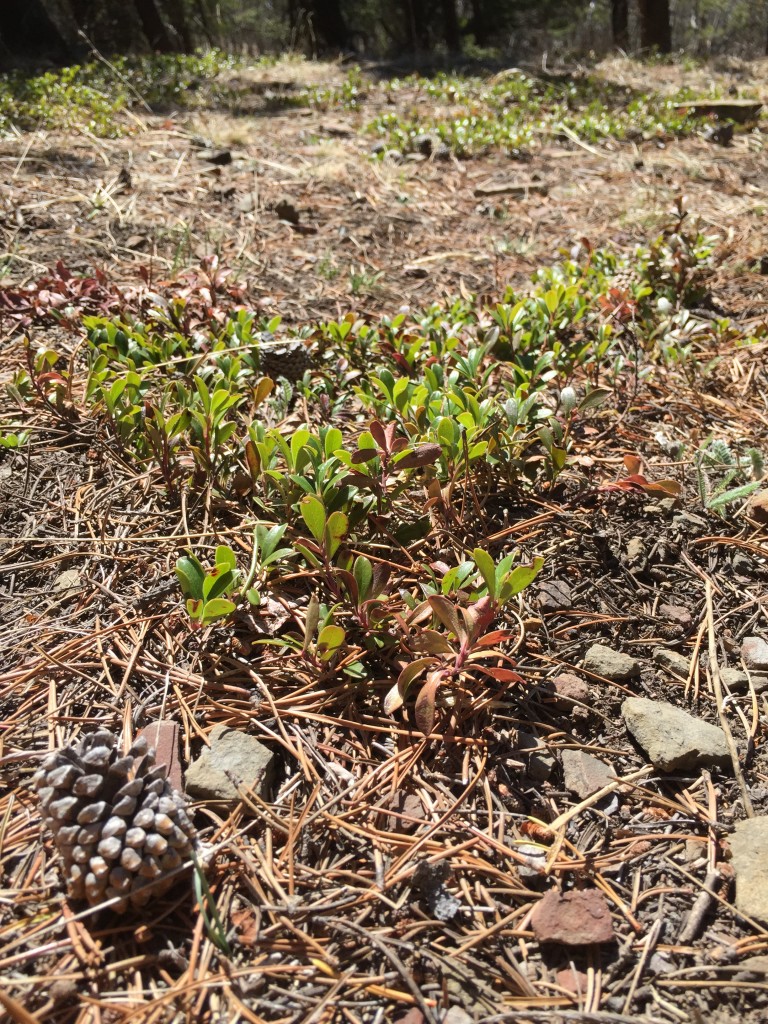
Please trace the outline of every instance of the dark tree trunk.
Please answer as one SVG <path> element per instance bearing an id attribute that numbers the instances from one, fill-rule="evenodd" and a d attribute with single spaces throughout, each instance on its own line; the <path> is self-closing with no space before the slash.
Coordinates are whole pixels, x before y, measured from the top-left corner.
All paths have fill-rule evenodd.
<path id="1" fill-rule="evenodd" d="M 312 20 L 315 33 L 319 41 L 330 49 L 345 50 L 348 45 L 348 34 L 346 24 L 340 6 L 339 0 L 313 0 L 311 7 Z"/>
<path id="2" fill-rule="evenodd" d="M 641 48 L 648 50 L 656 50 L 661 53 L 668 53 L 672 50 L 671 39 L 670 10 L 669 0 L 639 0 L 641 39 Z"/>
<path id="3" fill-rule="evenodd" d="M 459 53 L 462 48 L 462 42 L 456 4 L 456 0 L 441 0 L 441 4 L 443 17 L 443 32 L 445 41 L 449 51 L 455 53 Z"/>
<path id="4" fill-rule="evenodd" d="M 0 62 L 12 63 L 19 58 L 33 60 L 48 58 L 58 61 L 67 59 L 67 47 L 59 31 L 49 17 L 41 0 L 1 0 L 0 5 Z"/>
<path id="5" fill-rule="evenodd" d="M 144 34 L 152 50 L 164 53 L 174 52 L 174 48 L 169 34 L 160 16 L 155 0 L 133 0 L 135 8 L 140 19 Z"/>
<path id="6" fill-rule="evenodd" d="M 195 5 L 201 30 L 205 36 L 206 40 L 210 46 L 217 45 L 217 36 L 212 24 L 210 14 L 207 5 L 206 0 L 195 0 Z"/>
<path id="7" fill-rule="evenodd" d="M 184 52 L 189 53 L 194 49 L 193 39 L 189 27 L 187 19 L 183 0 L 163 0 L 171 26 L 180 43 L 180 47 Z"/>
<path id="8" fill-rule="evenodd" d="M 424 0 L 405 0 L 404 5 L 409 31 L 412 51 L 417 52 L 430 50 L 430 39 L 428 19 L 426 12 Z"/>
<path id="9" fill-rule="evenodd" d="M 628 0 L 612 0 L 611 9 L 611 20 L 613 45 L 618 48 L 626 52 L 629 48 L 628 13 Z"/>
<path id="10" fill-rule="evenodd" d="M 472 15 L 467 26 L 467 31 L 473 35 L 475 42 L 478 46 L 484 46 L 488 44 L 489 40 L 489 32 L 484 5 L 484 0 L 472 0 L 471 5 Z"/>

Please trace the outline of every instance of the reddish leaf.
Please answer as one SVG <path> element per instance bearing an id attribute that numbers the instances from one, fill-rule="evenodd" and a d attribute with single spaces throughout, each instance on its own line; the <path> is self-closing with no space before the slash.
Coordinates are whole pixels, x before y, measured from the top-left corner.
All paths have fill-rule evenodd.
<path id="1" fill-rule="evenodd" d="M 667 496 L 675 497 L 679 496 L 682 490 L 680 483 L 673 480 L 662 480 L 650 483 L 644 487 L 648 494 L 660 494 Z"/>
<path id="2" fill-rule="evenodd" d="M 516 634 L 511 630 L 496 630 L 486 634 L 475 641 L 474 646 L 481 647 L 488 647 L 493 646 L 497 643 L 510 639 Z"/>
<path id="3" fill-rule="evenodd" d="M 398 469 L 403 469 L 421 467 L 435 463 L 442 453 L 442 447 L 438 444 L 424 444 L 397 460 L 395 464 Z"/>
<path id="4" fill-rule="evenodd" d="M 362 448 L 364 449 L 359 449 L 352 453 L 350 460 L 353 465 L 355 465 L 371 461 L 379 456 L 379 451 L 374 448 Z"/>
<path id="5" fill-rule="evenodd" d="M 438 595 L 433 595 L 428 598 L 429 605 L 436 615 L 447 629 L 449 629 L 457 638 L 461 638 L 466 634 L 463 628 L 456 609 L 452 602 L 445 597 Z"/>
<path id="6" fill-rule="evenodd" d="M 443 672 L 438 671 L 428 673 L 426 681 L 420 690 L 415 704 L 414 711 L 416 723 L 419 729 L 427 736 L 431 733 L 434 724 L 436 697 L 437 690 L 444 680 Z"/>
<path id="7" fill-rule="evenodd" d="M 491 667 L 479 665 L 473 665 L 473 671 L 478 671 L 499 682 L 506 683 L 524 683 L 524 679 L 515 671 L 501 667 Z"/>

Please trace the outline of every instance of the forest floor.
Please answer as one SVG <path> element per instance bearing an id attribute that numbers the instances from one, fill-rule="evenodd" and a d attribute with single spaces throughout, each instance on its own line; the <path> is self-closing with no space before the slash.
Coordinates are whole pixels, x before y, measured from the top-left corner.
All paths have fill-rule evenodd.
<path id="1" fill-rule="evenodd" d="M 748 482 L 747 451 L 768 452 L 765 354 L 768 325 L 768 178 L 763 121 L 721 146 L 703 135 L 602 143 L 544 132 L 517 160 L 493 150 L 467 159 L 433 151 L 374 159 L 367 124 L 381 113 L 417 111 L 425 96 L 406 83 L 395 96 L 372 87 L 354 108 L 281 105 L 299 87 L 343 84 L 342 66 L 288 61 L 236 74 L 241 108 L 152 114 L 134 106 L 129 134 L 110 140 L 83 130 L 26 132 L 0 139 L 0 379 L 13 385 L 0 406 L 2 438 L 23 437 L 0 448 L 0 871 L 0 1001 L 13 1021 L 429 1022 L 760 1023 L 768 1018 L 768 920 L 747 891 L 767 879 L 768 832 L 758 834 L 754 863 L 730 850 L 737 824 L 768 815 L 768 716 L 759 638 L 767 639 L 768 505 Z M 323 375 L 360 383 L 373 372 L 348 346 L 342 360 L 320 325 L 344 320 L 376 326 L 378 352 L 393 354 L 381 319 L 437 306 L 455 316 L 462 346 L 468 313 L 450 313 L 457 298 L 470 309 L 494 310 L 509 290 L 525 296 L 537 271 L 605 249 L 630 269 L 636 248 L 659 243 L 673 263 L 695 222 L 713 252 L 689 273 L 701 285 L 688 316 L 632 332 L 633 300 L 615 288 L 600 307 L 622 341 L 608 363 L 571 367 L 552 384 L 603 387 L 606 402 L 574 422 L 563 473 L 547 480 L 541 448 L 531 455 L 533 485 L 466 473 L 440 492 L 411 477 L 391 510 L 358 523 L 345 542 L 390 570 L 388 637 L 417 634 L 420 621 L 402 595 L 423 599 L 425 582 L 480 548 L 528 562 L 543 555 L 544 570 L 497 618 L 499 655 L 485 678 L 455 675 L 457 699 L 438 700 L 428 737 L 411 698 L 387 715 L 382 703 L 407 653 L 368 655 L 370 635 L 311 559 L 261 579 L 261 605 L 194 630 L 172 566 L 190 548 L 205 562 L 225 543 L 248 565 L 255 521 L 268 518 L 269 501 L 240 484 L 165 487 L 155 464 L 116 442 L 115 423 L 86 393 L 86 316 L 144 318 L 151 307 L 179 294 L 210 327 L 240 305 L 321 349 Z M 126 737 L 159 719 L 177 723 L 185 770 L 221 723 L 261 740 L 276 757 L 272 784 L 229 805 L 198 797 L 195 820 L 211 853 L 207 913 L 183 883 L 141 913 L 99 914 L 67 900 L 55 851 L 28 783 L 43 753 L 104 725 Z M 728 753 L 667 770 L 628 732 L 624 701 L 634 695 L 672 704 L 719 729 Z M 768 92 L 768 63 L 691 70 L 614 60 L 597 68 L 605 80 L 629 86 Z M 312 404 L 315 365 L 270 424 L 287 434 L 336 426 L 356 437 L 372 417 L 355 390 Z M 326 661 L 316 645 L 257 646 L 307 628 L 311 592 L 333 606 L 347 645 Z M 707 507 L 722 478 L 746 485 L 741 500 Z M 735 461 L 733 471 L 702 459 L 715 439 Z M 428 509 L 426 534 L 400 533 L 399 514 L 412 523 Z M 299 490 L 285 540 L 300 540 Z M 419 375 L 400 347 L 395 361 L 412 380 Z M 459 639 L 437 612 L 442 645 Z M 511 658 L 523 682 L 500 685 Z M 597 643 L 630 660 L 598 660 Z M 343 673 L 361 662 L 363 678 Z"/>

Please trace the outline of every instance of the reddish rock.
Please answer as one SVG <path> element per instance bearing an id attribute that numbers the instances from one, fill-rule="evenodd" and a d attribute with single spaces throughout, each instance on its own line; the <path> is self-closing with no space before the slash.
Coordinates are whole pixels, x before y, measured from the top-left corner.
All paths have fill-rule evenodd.
<path id="1" fill-rule="evenodd" d="M 750 498 L 747 504 L 747 514 L 760 523 L 768 523 L 768 489 L 763 489 L 753 494 Z"/>
<path id="2" fill-rule="evenodd" d="M 610 942 L 614 940 L 613 924 L 607 903 L 602 893 L 594 889 L 563 893 L 552 889 L 539 902 L 532 912 L 531 923 L 536 939 L 542 943 L 558 943 L 569 946 L 578 946 Z"/>
<path id="3" fill-rule="evenodd" d="M 145 727 L 139 732 L 138 737 L 146 737 L 148 743 L 156 752 L 156 764 L 166 765 L 169 782 L 179 793 L 183 792 L 183 784 L 181 764 L 179 752 L 179 727 L 176 722 L 169 720 L 161 720 Z"/>
<path id="4" fill-rule="evenodd" d="M 665 603 L 659 605 L 658 610 L 659 616 L 671 622 L 679 624 L 683 629 L 687 629 L 691 627 L 693 620 L 691 613 L 687 608 L 678 605 Z"/>
<path id="5" fill-rule="evenodd" d="M 576 794 L 579 798 L 584 799 L 602 789 L 615 779 L 615 773 L 612 767 L 584 750 L 563 749 L 561 753 L 564 773 L 564 784 L 569 791 Z"/>
<path id="6" fill-rule="evenodd" d="M 588 985 L 588 979 L 586 974 L 573 967 L 568 967 L 557 972 L 556 978 L 558 984 L 562 988 L 571 993 L 578 996 L 582 996 L 586 993 Z"/>
<path id="7" fill-rule="evenodd" d="M 574 673 L 567 672 L 554 677 L 551 681 L 556 705 L 565 709 L 571 708 L 574 702 L 589 704 L 590 690 L 587 683 Z"/>

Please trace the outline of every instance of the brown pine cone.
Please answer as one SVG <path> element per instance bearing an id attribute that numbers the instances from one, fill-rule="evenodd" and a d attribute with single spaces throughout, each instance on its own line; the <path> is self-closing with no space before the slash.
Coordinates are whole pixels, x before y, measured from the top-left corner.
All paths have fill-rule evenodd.
<path id="1" fill-rule="evenodd" d="M 63 863 L 69 897 L 95 906 L 114 897 L 121 897 L 114 909 L 123 914 L 129 907 L 139 908 L 170 888 L 179 876 L 166 877 L 188 859 L 199 843 L 183 797 L 168 784 L 165 765 L 155 765 L 155 751 L 149 748 L 145 738 L 138 739 L 124 757 L 119 754 L 117 737 L 104 729 L 83 737 L 78 743 L 49 754 L 31 781 L 40 799 L 44 822 L 51 830 Z"/>

